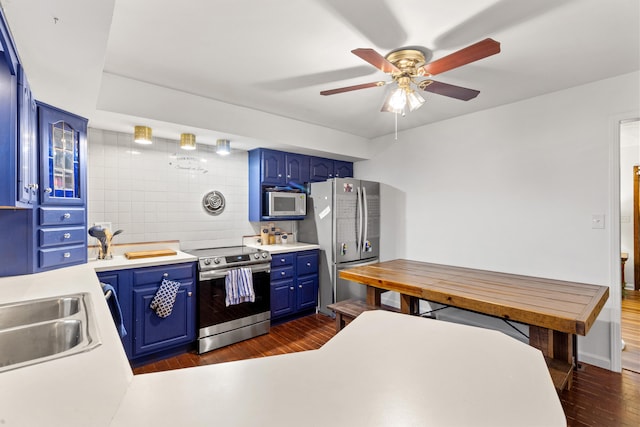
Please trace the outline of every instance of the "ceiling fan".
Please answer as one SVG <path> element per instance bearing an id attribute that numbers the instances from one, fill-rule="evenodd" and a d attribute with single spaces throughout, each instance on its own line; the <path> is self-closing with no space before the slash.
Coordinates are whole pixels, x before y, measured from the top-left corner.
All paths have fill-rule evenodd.
<path id="1" fill-rule="evenodd" d="M 367 48 L 356 49 L 351 52 L 383 72 L 391 75 L 392 81 L 380 81 L 322 91 L 321 95 L 330 95 L 373 87 L 380 87 L 394 82 L 398 85 L 387 96 L 381 110 L 403 114 L 418 108 L 426 101 L 412 87 L 416 87 L 421 90 L 466 101 L 474 98 L 478 95 L 479 91 L 436 81 L 430 77 L 501 52 L 500 43 L 490 38 L 488 38 L 425 65 L 425 53 L 415 48 L 403 48 L 392 51 L 384 57 L 374 50 Z"/>

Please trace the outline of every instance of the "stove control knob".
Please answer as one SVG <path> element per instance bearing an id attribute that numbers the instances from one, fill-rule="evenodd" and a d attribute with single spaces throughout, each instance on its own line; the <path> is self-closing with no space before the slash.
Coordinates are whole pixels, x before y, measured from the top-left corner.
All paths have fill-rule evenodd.
<path id="1" fill-rule="evenodd" d="M 203 261 L 205 265 L 210 265 L 211 263 L 211 259 L 209 258 L 205 258 L 207 259 L 203 259 L 205 260 Z"/>
<path id="2" fill-rule="evenodd" d="M 219 258 L 215 257 L 217 258 L 214 258 L 213 262 L 216 264 L 219 264 L 221 262 Z"/>
<path id="3" fill-rule="evenodd" d="M 268 257 L 268 253 L 267 252 L 263 252 L 262 254 L 262 258 L 265 259 Z"/>
<path id="4" fill-rule="evenodd" d="M 260 255 L 259 253 L 255 253 L 254 255 L 254 259 L 259 259 Z"/>

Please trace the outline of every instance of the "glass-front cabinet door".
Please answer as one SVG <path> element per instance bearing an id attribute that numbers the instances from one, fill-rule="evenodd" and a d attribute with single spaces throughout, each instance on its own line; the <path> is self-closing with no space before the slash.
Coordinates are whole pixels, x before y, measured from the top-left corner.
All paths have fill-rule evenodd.
<path id="1" fill-rule="evenodd" d="M 86 190 L 83 169 L 86 162 L 86 120 L 74 115 L 43 104 L 38 104 L 39 110 L 39 129 L 41 145 L 41 204 L 84 204 Z"/>

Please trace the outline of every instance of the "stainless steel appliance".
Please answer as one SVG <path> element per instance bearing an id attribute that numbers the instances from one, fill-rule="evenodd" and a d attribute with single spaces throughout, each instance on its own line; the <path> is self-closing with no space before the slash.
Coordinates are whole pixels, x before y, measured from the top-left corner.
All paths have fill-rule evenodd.
<path id="1" fill-rule="evenodd" d="M 309 193 L 309 215 L 299 224 L 298 239 L 302 241 L 319 244 L 321 250 L 319 270 L 319 311 L 325 314 L 332 315 L 331 310 L 327 309 L 327 304 L 351 298 L 366 299 L 366 287 L 360 284 L 340 279 L 337 274 L 343 269 L 378 262 L 380 241 L 380 183 L 349 178 L 335 178 L 324 182 L 311 183 Z"/>
<path id="2" fill-rule="evenodd" d="M 306 199 L 306 194 L 302 192 L 282 191 L 266 191 L 264 194 L 265 200 L 264 202 L 265 216 L 274 218 L 281 217 L 304 217 L 306 214 L 306 208 L 307 204 Z"/>
<path id="3" fill-rule="evenodd" d="M 268 252 L 241 246 L 185 251 L 198 257 L 197 303 L 198 331 L 198 354 L 270 332 L 270 274 L 271 256 Z M 241 267 L 246 267 L 251 269 L 255 301 L 226 306 L 225 300 L 226 294 L 225 280 L 228 272 Z"/>

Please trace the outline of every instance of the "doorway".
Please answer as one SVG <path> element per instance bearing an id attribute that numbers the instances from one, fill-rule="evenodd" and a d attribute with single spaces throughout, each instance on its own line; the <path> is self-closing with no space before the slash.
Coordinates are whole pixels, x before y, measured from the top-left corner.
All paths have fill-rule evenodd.
<path id="1" fill-rule="evenodd" d="M 640 372 L 640 328 L 640 274 L 640 119 L 633 119 L 621 121 L 619 130 L 620 140 L 620 240 L 621 262 L 621 324 L 622 352 L 621 364 L 623 369 Z"/>

